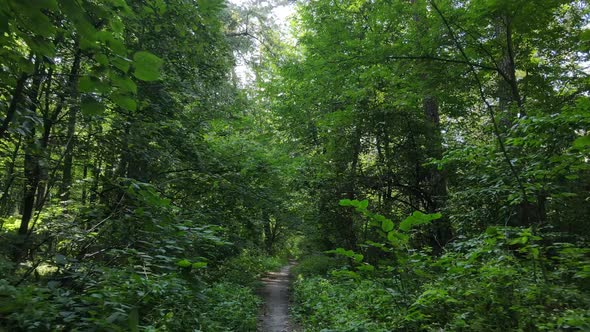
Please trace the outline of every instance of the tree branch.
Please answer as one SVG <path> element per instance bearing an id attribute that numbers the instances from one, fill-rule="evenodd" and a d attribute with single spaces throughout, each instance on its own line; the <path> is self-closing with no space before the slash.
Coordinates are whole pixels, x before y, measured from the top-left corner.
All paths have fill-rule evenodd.
<path id="1" fill-rule="evenodd" d="M 508 155 L 504 142 L 501 136 L 493 109 L 489 102 L 488 102 L 484 92 L 483 85 L 474 66 L 470 65 L 470 70 L 478 86 L 480 96 L 486 106 L 487 109 L 493 124 L 493 132 L 497 139 L 502 154 L 512 173 L 523 196 L 523 199 L 528 202 L 528 196 L 521 179 L 516 169 Z M 470 64 L 469 57 L 467 55 L 458 40 L 449 23 L 436 4 L 434 0 L 430 0 L 430 3 L 438 14 L 448 30 L 450 35 L 454 42 L 456 47 L 464 58 L 466 63 Z"/>

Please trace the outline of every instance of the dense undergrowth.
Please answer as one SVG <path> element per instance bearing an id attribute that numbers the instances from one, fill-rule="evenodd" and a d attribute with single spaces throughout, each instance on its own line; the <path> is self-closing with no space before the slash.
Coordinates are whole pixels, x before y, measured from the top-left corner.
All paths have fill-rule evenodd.
<path id="1" fill-rule="evenodd" d="M 590 282 L 590 249 L 582 244 L 564 243 L 548 246 L 523 247 L 539 249 L 539 254 L 534 259 L 519 249 L 515 250 L 505 232 L 519 231 L 514 229 L 492 229 L 475 240 L 458 241 L 439 258 L 432 258 L 427 252 L 413 251 L 401 266 L 381 265 L 373 272 L 355 278 L 341 272 L 354 270 L 354 266 L 344 265 L 325 273 L 325 263 L 317 263 L 313 261 L 326 261 L 328 257 L 319 256 L 303 260 L 302 266 L 317 266 L 316 271 L 304 269 L 294 286 L 295 314 L 308 331 L 438 331 L 442 329 L 450 331 L 584 331 L 590 329 Z"/>
<path id="2" fill-rule="evenodd" d="M 135 240 L 133 248 L 120 246 L 110 249 L 103 249 L 122 242 L 115 237 L 126 233 L 98 233 L 86 232 L 86 236 L 73 241 L 64 240 L 74 238 L 62 233 L 63 238 L 53 250 L 53 257 L 37 259 L 17 267 L 9 260 L 9 252 L 4 252 L 0 263 L 5 271 L 14 271 L 13 275 L 3 275 L 0 279 L 0 329 L 10 331 L 138 331 L 255 331 L 257 322 L 257 316 L 261 300 L 255 293 L 257 281 L 264 272 L 277 269 L 284 264 L 284 260 L 246 249 L 236 250 L 235 245 L 223 239 L 223 234 L 213 227 L 196 227 L 189 222 L 179 223 L 171 209 L 159 196 L 151 196 L 153 205 L 145 205 L 135 210 L 134 217 L 126 216 L 127 225 L 143 235 Z M 43 227 L 59 227 L 59 217 L 43 221 Z M 81 231 L 71 227 L 67 232 L 75 234 Z M 216 248 L 215 252 L 206 253 L 206 248 Z M 5 234 L 10 234 L 10 227 L 6 227 Z M 175 220 L 171 224 L 164 220 Z"/>
<path id="3" fill-rule="evenodd" d="M 222 263 L 222 265 L 198 269 L 176 266 L 165 272 L 137 271 L 130 267 L 121 269 L 94 265 L 82 265 L 55 273 L 49 273 L 38 277 L 36 284 L 23 284 L 15 286 L 10 278 L 0 280 L 0 321 L 2 330 L 11 331 L 138 331 L 255 331 L 259 307 L 262 301 L 255 293 L 258 278 L 266 271 L 274 270 L 283 265 L 284 260 L 258 254 L 244 253 Z"/>
<path id="4" fill-rule="evenodd" d="M 303 259 L 295 272 L 299 276 L 294 286 L 295 315 L 307 331 L 508 331 L 585 331 L 590 329 L 590 252 L 587 242 L 571 240 L 567 242 L 563 240 L 563 234 L 547 233 L 544 238 L 532 234 L 530 229 L 507 227 L 490 227 L 481 235 L 471 239 L 461 238 L 448 245 L 440 257 L 433 256 L 429 250 L 403 249 L 388 241 L 378 244 L 372 243 L 364 248 L 377 246 L 388 259 L 377 259 L 374 264 L 363 263 L 363 255 L 351 251 L 337 250 L 338 257 L 318 255 Z"/>

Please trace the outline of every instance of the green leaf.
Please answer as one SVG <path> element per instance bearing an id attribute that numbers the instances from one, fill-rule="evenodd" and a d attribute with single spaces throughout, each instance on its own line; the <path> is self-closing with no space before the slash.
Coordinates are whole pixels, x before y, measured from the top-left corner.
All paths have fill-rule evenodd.
<path id="1" fill-rule="evenodd" d="M 373 272 L 375 269 L 373 265 L 366 263 L 364 263 L 356 268 L 360 271 L 370 272 Z"/>
<path id="2" fill-rule="evenodd" d="M 112 79 L 114 86 L 116 86 L 120 92 L 125 93 L 133 93 L 133 94 L 137 93 L 137 86 L 135 82 L 130 78 L 126 76 L 116 76 L 112 78 Z"/>
<path id="3" fill-rule="evenodd" d="M 9 31 L 9 26 L 8 21 L 9 23 L 9 19 L 0 9 L 0 34 L 3 34 Z"/>
<path id="4" fill-rule="evenodd" d="M 364 257 L 362 254 L 354 254 L 352 258 L 357 263 L 363 262 L 362 261 Z"/>
<path id="5" fill-rule="evenodd" d="M 123 42 L 117 39 L 112 38 L 114 39 L 108 40 L 107 39 L 107 43 L 110 49 L 117 55 L 122 56 L 126 56 L 127 54 L 127 50 Z"/>
<path id="6" fill-rule="evenodd" d="M 207 262 L 196 262 L 192 264 L 192 268 L 194 269 L 198 269 L 207 267 Z"/>
<path id="7" fill-rule="evenodd" d="M 103 83 L 99 78 L 92 76 L 84 76 L 79 79 L 78 86 L 80 92 L 88 93 L 89 92 L 97 92 L 108 93 L 111 89 L 110 85 Z"/>
<path id="8" fill-rule="evenodd" d="M 365 242 L 367 245 L 372 246 L 378 248 L 383 248 L 386 246 L 382 243 L 380 243 L 369 240 L 365 241 Z"/>
<path id="9" fill-rule="evenodd" d="M 80 40 L 80 48 L 83 50 L 93 50 L 98 48 L 98 45 L 95 40 L 90 39 L 81 37 Z"/>
<path id="10" fill-rule="evenodd" d="M 590 135 L 586 136 L 583 136 L 576 139 L 573 144 L 574 148 L 581 149 L 585 147 L 590 145 Z"/>
<path id="11" fill-rule="evenodd" d="M 325 253 L 331 253 L 344 256 L 350 258 L 351 258 L 356 262 L 358 263 L 362 261 L 364 257 L 362 254 L 358 254 L 351 250 L 347 250 L 343 248 L 336 248 L 338 249 L 325 251 Z"/>
<path id="12" fill-rule="evenodd" d="M 362 209 L 366 209 L 368 206 L 368 200 L 364 199 L 366 200 L 363 200 L 359 202 L 357 207 Z"/>
<path id="13" fill-rule="evenodd" d="M 367 210 L 366 209 L 368 206 L 368 200 L 358 201 L 359 200 L 342 199 L 344 200 L 340 200 L 339 203 L 342 206 L 351 206 L 357 208 L 358 212 L 359 211 Z"/>
<path id="14" fill-rule="evenodd" d="M 394 223 L 390 219 L 386 219 L 382 221 L 381 227 L 384 232 L 389 232 L 393 230 L 394 228 Z"/>
<path id="15" fill-rule="evenodd" d="M 104 104 L 95 99 L 92 95 L 87 95 L 82 97 L 81 110 L 82 113 L 86 115 L 99 115 L 105 112 L 105 108 Z"/>
<path id="16" fill-rule="evenodd" d="M 141 51 L 136 53 L 135 53 L 133 58 L 135 67 L 134 76 L 139 79 L 145 81 L 154 81 L 160 78 L 160 69 L 163 63 L 162 59 L 161 59 L 153 54 L 145 51 Z"/>
<path id="17" fill-rule="evenodd" d="M 94 58 L 100 64 L 104 66 L 106 66 L 109 64 L 109 60 L 107 56 L 105 54 L 99 53 L 100 54 L 96 54 Z"/>
<path id="18" fill-rule="evenodd" d="M 96 40 L 104 42 L 108 42 L 115 39 L 111 32 L 102 30 L 104 31 L 100 31 L 96 32 L 95 36 Z"/>
<path id="19" fill-rule="evenodd" d="M 181 259 L 183 260 L 178 261 L 177 264 L 179 267 L 186 268 L 191 266 L 192 264 L 189 260 L 185 259 Z"/>
<path id="20" fill-rule="evenodd" d="M 111 29 L 116 33 L 120 33 L 124 32 L 124 29 L 125 27 L 123 23 L 120 18 L 117 17 L 112 20 L 111 21 Z"/>
<path id="21" fill-rule="evenodd" d="M 439 213 L 429 214 L 425 214 L 419 211 L 415 211 L 413 214 L 400 223 L 399 229 L 403 231 L 409 231 L 412 227 L 424 224 L 430 223 L 430 221 L 441 218 L 443 216 Z"/>
<path id="22" fill-rule="evenodd" d="M 132 308 L 129 314 L 128 319 L 129 331 L 134 332 L 138 332 L 139 330 L 139 314 L 138 310 L 136 307 Z"/>
<path id="23" fill-rule="evenodd" d="M 406 244 L 409 239 L 410 238 L 406 235 L 393 230 L 394 231 L 390 231 L 387 235 L 387 239 L 394 245 L 398 246 L 402 244 Z"/>
<path id="24" fill-rule="evenodd" d="M 339 201 L 339 205 L 344 206 L 353 206 L 353 202 L 349 199 L 343 199 Z"/>
<path id="25" fill-rule="evenodd" d="M 81 92 L 93 92 L 94 90 L 95 84 L 93 78 L 94 77 L 85 76 L 81 77 L 78 83 L 80 93 Z"/>
<path id="26" fill-rule="evenodd" d="M 94 26 L 91 22 L 85 11 L 76 0 L 60 0 L 59 2 L 62 13 L 73 23 L 82 40 L 86 40 L 90 41 L 95 40 L 96 36 L 96 30 Z"/>
<path id="27" fill-rule="evenodd" d="M 20 10 L 25 10 L 22 14 L 26 16 L 27 26 L 29 28 L 35 33 L 43 37 L 51 37 L 56 31 L 55 27 L 49 18 L 40 11 L 36 10 L 32 10 L 25 7 Z"/>
<path id="28" fill-rule="evenodd" d="M 330 272 L 332 276 L 336 278 L 351 279 L 359 280 L 361 278 L 360 277 L 356 272 L 347 270 L 335 270 Z"/>
<path id="29" fill-rule="evenodd" d="M 117 56 L 111 59 L 111 63 L 118 69 L 125 73 L 129 70 L 132 60 L 122 57 Z"/>
<path id="30" fill-rule="evenodd" d="M 538 259 L 540 254 L 540 252 L 539 248 L 535 247 L 531 247 L 530 250 L 530 252 L 533 257 L 533 258 Z"/>
<path id="31" fill-rule="evenodd" d="M 114 93 L 111 97 L 111 98 L 116 104 L 122 108 L 127 110 L 132 111 L 136 110 L 137 106 L 137 104 L 136 100 L 132 97 L 124 94 Z"/>
<path id="32" fill-rule="evenodd" d="M 51 57 L 55 56 L 56 51 L 54 43 L 49 41 L 48 39 L 42 38 L 33 38 L 28 41 L 28 43 L 31 48 L 31 50 L 38 54 L 43 55 L 49 57 Z"/>
<path id="33" fill-rule="evenodd" d="M 120 312 L 114 312 L 114 313 L 107 317 L 106 320 L 109 324 L 112 324 L 120 320 L 123 316 L 124 318 L 124 314 Z"/>

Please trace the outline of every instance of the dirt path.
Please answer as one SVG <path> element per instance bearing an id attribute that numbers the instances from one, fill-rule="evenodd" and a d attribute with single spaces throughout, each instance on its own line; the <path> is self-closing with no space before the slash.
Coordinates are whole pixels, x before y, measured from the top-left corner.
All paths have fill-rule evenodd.
<path id="1" fill-rule="evenodd" d="M 289 321 L 289 285 L 290 269 L 295 265 L 291 263 L 279 271 L 269 273 L 262 281 L 264 285 L 259 294 L 264 298 L 265 303 L 259 319 L 259 326 L 258 330 L 261 332 L 289 332 L 294 331 Z"/>

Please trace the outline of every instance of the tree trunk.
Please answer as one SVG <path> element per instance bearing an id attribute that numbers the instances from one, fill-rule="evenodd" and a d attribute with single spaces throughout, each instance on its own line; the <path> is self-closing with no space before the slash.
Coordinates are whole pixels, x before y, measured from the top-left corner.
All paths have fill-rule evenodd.
<path id="1" fill-rule="evenodd" d="M 0 199 L 0 212 L 2 216 L 7 216 L 13 213 L 14 206 L 10 199 L 10 193 L 14 180 L 16 177 L 15 171 L 15 167 L 16 163 L 22 140 L 22 136 L 20 136 L 15 146 L 6 172 L 7 176 Z"/>
<path id="2" fill-rule="evenodd" d="M 442 137 L 440 126 L 440 118 L 437 98 L 433 96 L 425 96 L 423 103 L 423 107 L 427 124 L 428 154 L 428 158 L 442 159 L 443 153 Z M 447 191 L 446 178 L 445 174 L 433 166 L 428 166 L 426 184 L 428 196 L 426 210 L 429 213 L 437 213 L 446 205 Z M 434 221 L 431 228 L 431 245 L 435 254 L 441 253 L 444 245 L 450 241 L 452 237 L 452 230 L 451 225 L 447 217 L 443 215 L 443 218 Z"/>
<path id="3" fill-rule="evenodd" d="M 430 87 L 429 80 L 429 71 L 433 70 L 429 68 L 424 73 L 420 74 L 422 81 L 426 82 L 422 107 L 426 126 L 426 132 L 424 133 L 426 141 L 426 159 L 432 158 L 439 159 L 443 156 L 443 149 L 440 123 L 439 104 L 437 98 L 429 91 Z M 447 189 L 445 174 L 432 166 L 426 166 L 418 176 L 424 178 L 424 198 L 425 208 L 428 213 L 437 213 L 446 205 Z M 450 241 L 452 237 L 452 228 L 448 218 L 444 217 L 436 221 L 431 225 L 430 243 L 435 254 L 442 252 L 444 245 Z M 415 9 L 414 20 L 417 30 L 424 34 L 428 33 L 430 29 L 427 20 L 421 20 L 415 0 L 410 0 Z M 420 168 L 424 168 L 421 163 Z"/>
<path id="4" fill-rule="evenodd" d="M 96 202 L 98 194 L 99 184 L 99 178 L 101 173 L 102 163 L 102 159 L 94 160 L 94 164 L 92 170 L 92 182 L 90 190 L 89 201 L 90 205 Z"/>
<path id="5" fill-rule="evenodd" d="M 18 233 L 20 235 L 27 235 L 29 228 L 29 223 L 33 214 L 35 206 L 35 199 L 40 178 L 39 158 L 37 148 L 37 143 L 35 137 L 35 129 L 32 127 L 30 136 L 27 138 L 24 161 L 24 169 L 25 183 L 23 201 L 23 212 L 21 222 Z"/>
<path id="6" fill-rule="evenodd" d="M 70 188 L 72 183 L 73 173 L 73 154 L 74 138 L 76 126 L 77 109 L 76 107 L 72 107 L 69 112 L 68 119 L 67 140 L 63 166 L 62 181 L 60 189 L 60 199 L 63 201 L 67 201 L 70 196 Z"/>
<path id="7" fill-rule="evenodd" d="M 88 174 L 88 162 L 87 160 L 84 164 L 83 169 L 83 173 L 82 178 L 84 179 L 81 196 L 81 204 L 84 205 L 86 204 L 87 196 L 87 189 L 85 179 L 87 178 Z"/>
<path id="8" fill-rule="evenodd" d="M 35 198 L 39 181 L 40 169 L 39 160 L 38 143 L 36 139 L 36 132 L 35 123 L 30 120 L 24 124 L 29 127 L 29 132 L 25 140 L 24 174 L 25 180 L 23 199 L 23 210 L 20 227 L 17 234 L 24 236 L 28 234 L 29 228 L 29 223 L 32 217 L 35 205 Z M 30 108 L 31 115 L 35 116 L 37 112 L 38 102 L 38 95 L 42 79 L 41 58 L 36 58 L 35 63 L 34 77 L 29 94 L 29 98 L 31 103 Z"/>
<path id="9" fill-rule="evenodd" d="M 263 212 L 262 216 L 264 225 L 263 224 L 264 237 L 264 241 L 265 247 L 267 254 L 271 255 L 273 254 L 274 244 L 274 233 L 272 228 L 271 221 L 270 217 L 267 212 Z"/>
<path id="10" fill-rule="evenodd" d="M 47 79 L 45 85 L 45 103 L 44 108 L 41 113 L 43 117 L 43 131 L 40 142 L 39 157 L 39 181 L 36 200 L 36 209 L 39 210 L 44 202 L 48 183 L 48 168 L 50 161 L 50 156 L 48 149 L 52 126 L 55 121 L 50 114 L 53 68 L 48 69 Z M 41 162 L 44 158 L 45 162 Z"/>
<path id="11" fill-rule="evenodd" d="M 77 103 L 75 103 L 70 107 L 68 116 L 67 139 L 64 157 L 64 162 L 62 176 L 62 182 L 60 188 L 60 192 L 61 200 L 68 200 L 70 195 L 70 188 L 72 183 L 73 171 L 72 173 L 73 165 L 73 148 L 75 144 L 75 136 L 76 124 L 78 109 Z M 81 50 L 77 49 L 69 75 L 68 86 L 69 94 L 72 99 L 76 100 L 78 94 L 77 85 L 81 59 Z M 62 104 L 66 101 L 63 99 Z"/>
<path id="12" fill-rule="evenodd" d="M 19 78 L 16 83 L 12 98 L 9 105 L 6 116 L 5 117 L 0 128 L 0 140 L 4 139 L 9 126 L 13 119 L 17 109 L 18 105 L 21 101 L 24 93 L 25 84 L 29 76 L 23 73 Z"/>
<path id="13" fill-rule="evenodd" d="M 496 30 L 500 42 L 504 45 L 503 50 L 503 55 L 500 64 L 501 77 L 498 80 L 497 94 L 499 99 L 499 107 L 501 114 L 499 122 L 500 126 L 502 132 L 507 132 L 519 118 L 527 114 L 526 113 L 516 78 L 516 70 L 515 47 L 513 43 L 512 20 L 508 15 L 504 14 L 499 18 Z M 519 204 L 516 212 L 516 219 L 513 223 L 517 226 L 529 226 L 543 221 L 546 214 L 544 200 L 544 195 L 537 195 L 537 201 L 533 203 L 528 201 L 528 196 L 522 187 L 523 195 L 523 202 Z"/>

